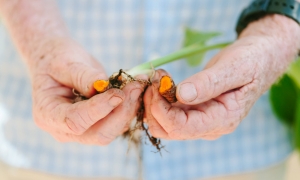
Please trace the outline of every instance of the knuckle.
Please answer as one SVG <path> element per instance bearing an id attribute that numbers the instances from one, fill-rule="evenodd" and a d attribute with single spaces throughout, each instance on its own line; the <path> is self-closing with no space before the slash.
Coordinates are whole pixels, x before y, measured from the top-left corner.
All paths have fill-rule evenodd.
<path id="1" fill-rule="evenodd" d="M 79 70 L 75 77 L 74 84 L 76 84 L 77 87 L 84 87 L 83 84 L 83 77 L 84 71 L 81 70 L 80 72 Z"/>
<path id="2" fill-rule="evenodd" d="M 77 62 L 71 62 L 73 63 L 69 63 L 68 66 L 71 72 L 77 72 L 75 76 L 73 78 L 75 79 L 72 79 L 74 84 L 78 85 L 76 86 L 80 85 L 82 76 L 83 74 L 82 68 L 82 64 L 81 64 Z"/>
<path id="3" fill-rule="evenodd" d="M 230 111 L 228 113 L 229 118 L 233 118 L 237 121 L 240 121 L 245 118 L 252 106 L 255 101 L 251 98 L 245 98 L 243 99 L 237 100 L 235 104 L 233 102 L 231 105 L 229 108 L 230 108 Z"/>
<path id="4" fill-rule="evenodd" d="M 193 85 L 194 83 L 197 92 L 197 96 L 196 97 L 193 101 L 198 102 L 196 101 L 202 102 L 206 101 L 208 99 L 212 98 L 215 94 L 216 86 L 219 82 L 219 80 L 216 74 L 215 74 L 205 70 L 198 74 L 196 74 L 190 78 L 190 81 L 194 82 Z M 200 80 L 202 81 L 199 81 Z"/>
<path id="5" fill-rule="evenodd" d="M 132 90 L 130 91 L 137 89 L 143 90 L 143 84 L 137 81 L 132 81 L 134 82 L 127 83 L 129 84 L 125 86 L 125 88 L 128 87 Z"/>
<path id="6" fill-rule="evenodd" d="M 171 77 L 171 76 L 166 70 L 162 69 L 159 69 L 155 71 L 158 72 L 160 76 L 167 75 Z"/>
<path id="7" fill-rule="evenodd" d="M 87 126 L 91 126 L 92 125 L 98 120 L 104 118 L 107 114 L 108 113 L 104 113 L 108 110 L 103 111 L 103 104 L 98 102 L 97 99 L 92 98 L 89 103 L 89 107 L 86 111 L 86 120 L 84 120 Z M 81 116 L 80 113 L 79 116 Z M 105 102 L 104 100 L 103 102 Z"/>
<path id="8" fill-rule="evenodd" d="M 91 110 L 95 108 L 91 108 L 85 111 L 85 117 L 84 114 L 82 111 L 77 112 L 77 116 L 79 117 L 79 121 L 80 125 L 83 129 L 84 131 L 86 130 L 95 123 L 92 118 L 93 117 L 93 113 L 89 111 L 93 111 Z"/>
<path id="9" fill-rule="evenodd" d="M 114 94 L 123 92 L 119 89 L 116 88 L 112 88 L 107 91 L 105 93 L 109 95 L 113 95 Z"/>
<path id="10" fill-rule="evenodd" d="M 204 91 L 201 92 L 206 92 L 206 94 L 204 94 L 200 97 L 202 98 L 203 97 L 214 97 L 212 96 L 216 93 L 215 90 L 216 92 L 216 87 L 219 83 L 219 80 L 217 76 L 216 75 L 216 74 L 211 73 L 204 71 L 203 70 L 204 81 L 202 82 L 206 82 L 208 86 L 208 89 Z"/>
<path id="11" fill-rule="evenodd" d="M 92 108 L 96 108 L 99 104 L 99 100 L 95 98 L 91 98 L 89 101 L 89 106 Z"/>
<path id="12" fill-rule="evenodd" d="M 73 134 L 77 135 L 81 135 L 86 131 L 86 127 L 85 129 L 81 124 L 77 123 L 76 123 L 72 120 L 68 118 L 66 118 L 66 123 L 68 128 L 71 132 Z"/>

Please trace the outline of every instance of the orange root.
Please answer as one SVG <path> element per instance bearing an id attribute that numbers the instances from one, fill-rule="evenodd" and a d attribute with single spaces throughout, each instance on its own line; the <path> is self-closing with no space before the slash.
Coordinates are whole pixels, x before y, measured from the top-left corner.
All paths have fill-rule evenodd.
<path id="1" fill-rule="evenodd" d="M 93 86 L 96 90 L 98 93 L 102 93 L 109 89 L 109 84 L 110 84 L 108 80 L 98 80 L 94 82 Z"/>
<path id="2" fill-rule="evenodd" d="M 169 76 L 163 76 L 160 81 L 160 85 L 159 90 L 160 93 L 164 93 L 172 88 L 173 85 L 174 87 L 174 84 L 172 80 Z"/>
<path id="3" fill-rule="evenodd" d="M 176 94 L 176 87 L 172 79 L 170 78 L 172 77 L 167 76 L 163 76 L 160 80 L 159 92 L 167 101 L 171 103 L 175 103 L 177 101 Z"/>

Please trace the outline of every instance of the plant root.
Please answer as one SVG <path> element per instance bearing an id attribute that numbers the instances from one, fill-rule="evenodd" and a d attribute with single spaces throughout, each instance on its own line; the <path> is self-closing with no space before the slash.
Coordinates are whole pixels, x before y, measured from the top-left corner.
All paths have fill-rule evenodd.
<path id="1" fill-rule="evenodd" d="M 145 92 L 148 87 L 152 84 L 150 80 L 146 80 L 142 79 L 134 78 L 121 69 L 120 69 L 118 73 L 114 73 L 114 74 L 110 76 L 108 80 L 99 80 L 95 81 L 93 85 L 98 93 L 102 93 L 112 88 L 122 89 L 129 83 L 134 81 L 138 82 L 144 86 L 144 90 L 139 97 L 139 101 L 140 105 L 137 112 L 136 117 L 136 121 L 133 127 L 130 127 L 129 130 L 125 131 L 122 136 L 130 139 L 128 140 L 137 146 L 141 143 L 141 138 L 137 138 L 134 134 L 136 130 L 144 131 L 148 139 L 151 143 L 157 150 L 161 155 L 161 150 L 165 147 L 161 144 L 161 140 L 155 137 L 150 134 L 148 129 L 145 125 L 144 121 L 145 109 L 143 98 Z M 166 98 L 170 102 L 176 102 L 176 98 L 175 94 L 176 87 L 172 79 L 169 76 L 165 84 L 169 83 L 167 81 L 170 81 L 168 87 L 165 90 L 161 95 Z M 73 88 L 73 93 L 75 96 L 74 103 L 84 100 L 89 99 L 82 95 L 77 91 Z M 160 83 L 162 83 L 162 79 L 161 81 Z M 165 86 L 167 85 L 162 85 Z"/>
<path id="2" fill-rule="evenodd" d="M 167 76 L 163 76 L 160 80 L 159 92 L 161 96 L 163 96 L 169 103 L 173 103 L 177 102 L 176 93 L 176 87 L 174 82 L 171 77 Z"/>

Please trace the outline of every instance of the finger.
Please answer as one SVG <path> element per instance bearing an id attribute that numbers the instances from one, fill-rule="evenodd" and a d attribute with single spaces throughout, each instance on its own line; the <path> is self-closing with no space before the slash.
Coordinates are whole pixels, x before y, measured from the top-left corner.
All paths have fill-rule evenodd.
<path id="1" fill-rule="evenodd" d="M 234 90 L 223 94 L 216 98 L 214 99 L 217 101 L 223 104 L 226 109 L 227 109 L 228 115 L 230 117 L 237 117 L 238 115 L 238 122 L 246 117 L 247 114 L 260 95 L 260 94 L 257 90 L 258 85 L 259 81 L 255 80 L 254 81 L 240 88 L 238 88 Z M 230 122 L 230 126 L 235 126 L 236 128 L 237 124 L 233 123 L 235 121 Z"/>
<path id="2" fill-rule="evenodd" d="M 65 87 L 52 87 L 49 89 L 45 89 L 33 90 L 33 118 L 38 127 L 39 127 L 44 130 L 49 132 L 57 129 L 60 130 L 65 126 L 61 122 L 63 121 L 57 118 L 67 107 L 68 106 L 72 104 L 72 100 L 70 98 L 74 96 L 72 92 L 69 88 Z M 60 109 L 60 112 L 57 112 L 57 109 Z M 54 114 L 56 113 L 60 113 L 58 114 Z"/>
<path id="3" fill-rule="evenodd" d="M 153 94 L 154 94 L 151 107 L 151 111 L 154 117 L 158 122 L 166 131 L 171 139 L 176 139 L 180 140 L 189 139 L 195 139 L 200 138 L 205 135 L 218 134 L 222 132 L 223 128 L 228 126 L 228 120 L 230 123 L 232 117 L 228 116 L 226 107 L 222 103 L 215 100 L 211 100 L 204 103 L 196 106 L 192 106 L 187 110 L 185 111 L 178 107 L 172 106 L 167 102 L 157 93 L 153 90 Z"/>
<path id="4" fill-rule="evenodd" d="M 247 87 L 244 87 L 221 95 L 214 100 L 209 101 L 205 103 L 200 106 L 191 106 L 190 108 L 186 108 L 187 112 L 187 120 L 184 126 L 181 127 L 175 126 L 169 129 L 169 135 L 164 134 L 162 135 L 155 135 L 155 130 L 153 134 L 155 137 L 169 139 L 197 139 L 214 140 L 220 137 L 225 134 L 232 133 L 238 125 L 241 119 L 246 115 L 247 109 L 243 109 L 242 107 L 247 107 L 249 110 L 255 99 L 257 96 L 255 89 L 255 84 L 251 84 Z M 114 136 L 110 137 L 108 133 L 103 135 L 102 138 L 106 139 L 106 143 L 103 140 L 99 142 L 97 139 L 100 136 L 94 135 L 98 133 L 94 133 L 93 136 L 85 134 L 83 139 L 82 136 L 77 136 L 68 134 L 64 138 L 60 137 L 58 139 L 63 142 L 68 141 L 79 141 L 83 143 L 95 144 L 100 144 L 104 145 L 110 142 Z M 168 114 L 159 112 L 161 110 L 165 111 L 165 108 L 158 108 L 154 114 L 166 114 L 159 117 L 162 119 L 161 124 L 171 124 L 175 120 L 168 117 Z M 148 107 L 149 101 L 155 98 L 150 95 L 149 96 L 145 95 L 145 107 Z M 154 126 L 159 128 L 164 132 L 166 132 L 159 124 Z M 152 93 L 149 88 L 145 94 Z M 158 122 L 153 116 L 154 118 L 147 121 L 151 123 L 153 119 Z M 226 112 L 221 113 L 222 109 L 226 109 Z M 196 114 L 202 111 L 202 115 Z M 148 111 L 149 107 L 145 109 Z M 173 114 L 170 111 L 169 114 Z M 155 103 L 155 105 L 159 103 Z"/>
<path id="5" fill-rule="evenodd" d="M 62 57 L 57 60 L 54 60 L 50 65 L 49 72 L 53 78 L 62 84 L 71 88 L 74 88 L 83 95 L 87 97 L 90 97 L 96 93 L 95 89 L 93 88 L 93 84 L 96 80 L 103 79 L 109 79 L 106 75 L 102 66 L 95 60 L 89 55 L 85 53 L 78 49 L 78 51 L 74 50 L 74 54 L 62 55 Z M 72 58 L 72 61 L 68 60 Z"/>
<path id="6" fill-rule="evenodd" d="M 211 138 L 214 139 L 219 137 L 223 135 L 232 133 L 238 126 L 242 119 L 244 119 L 247 114 L 252 106 L 259 96 L 259 94 L 256 89 L 258 82 L 254 81 L 247 85 L 229 92 L 223 94 L 214 99 L 202 104 L 197 106 L 198 114 L 193 114 L 189 111 L 187 112 L 188 118 L 185 128 L 188 130 L 182 131 L 173 131 L 173 136 L 182 136 L 182 138 L 201 138 L 207 139 Z M 201 113 L 202 119 L 200 123 L 190 123 L 198 117 Z M 191 130 L 193 125 L 195 126 L 194 130 L 198 131 L 198 134 Z M 184 132 L 190 132 L 190 134 L 184 134 Z"/>
<path id="7" fill-rule="evenodd" d="M 168 134 L 174 130 L 174 128 L 182 128 L 186 122 L 187 119 L 184 113 L 180 108 L 176 107 L 173 106 L 169 103 L 161 96 L 160 95 L 157 90 L 158 83 L 153 83 L 152 86 L 152 91 L 153 97 L 151 100 L 150 108 L 149 110 L 151 113 L 154 119 L 156 119 L 158 122 Z M 179 116 L 176 119 L 175 116 Z"/>
<path id="8" fill-rule="evenodd" d="M 98 122 L 95 128 L 98 135 L 98 143 L 100 140 L 100 144 L 105 145 L 109 143 L 118 136 L 120 135 L 129 128 L 132 121 L 137 114 L 138 109 L 140 106 L 141 101 L 140 96 L 143 91 L 144 90 L 142 85 L 137 82 L 132 82 L 134 83 L 127 84 L 125 88 L 123 90 L 126 96 L 126 97 L 123 103 L 119 106 L 111 113 L 101 121 Z"/>
<path id="9" fill-rule="evenodd" d="M 94 96 L 88 100 L 82 101 L 72 104 L 72 101 L 68 98 L 63 97 L 69 94 L 71 90 L 65 87 L 58 87 L 45 90 L 39 93 L 38 92 L 39 96 L 34 109 L 34 114 L 37 114 L 35 118 L 38 125 L 39 124 L 43 127 L 47 127 L 48 130 L 56 129 L 66 133 L 77 134 L 81 134 L 85 131 L 97 121 L 103 118 L 122 102 L 125 97 L 124 93 L 120 90 L 116 89 L 111 89 L 104 93 L 100 94 Z"/>
<path id="10" fill-rule="evenodd" d="M 78 103 L 73 104 L 67 108 L 66 113 L 64 119 L 69 128 L 70 129 L 71 129 L 74 134 L 81 134 L 84 132 L 94 124 L 108 115 L 113 110 L 124 101 L 125 97 L 124 92 L 118 89 L 111 89 L 103 93 L 94 96 L 88 100 L 84 101 L 76 102 Z"/>
<path id="11" fill-rule="evenodd" d="M 104 118 L 95 124 L 83 134 L 79 136 L 73 135 L 72 134 L 72 138 L 85 143 L 91 144 L 106 145 L 113 141 L 116 137 L 120 135 L 129 128 L 130 124 L 136 115 L 137 111 L 140 106 L 140 96 L 144 88 L 138 82 L 134 82 L 126 85 L 123 90 L 125 94 L 125 98 L 122 104 L 121 104 L 108 115 Z"/>
<path id="12" fill-rule="evenodd" d="M 157 69 L 159 70 L 155 70 L 154 76 L 152 77 L 151 81 L 155 83 L 158 83 L 160 81 L 161 77 L 167 75 L 171 77 L 171 76 L 168 72 L 163 69 Z"/>
<path id="13" fill-rule="evenodd" d="M 227 50 L 224 56 L 217 56 L 218 60 L 215 64 L 207 69 L 192 76 L 188 78 L 182 82 L 177 86 L 176 96 L 178 100 L 182 103 L 192 105 L 201 103 L 218 96 L 223 93 L 229 90 L 240 87 L 253 81 L 255 74 L 255 70 L 256 70 L 254 62 L 249 60 L 247 55 L 250 53 L 244 52 L 236 52 L 229 50 Z M 234 53 L 243 54 L 243 56 L 238 56 Z"/>
<path id="14" fill-rule="evenodd" d="M 144 96 L 145 114 L 145 120 L 148 125 L 151 135 L 157 138 L 162 138 L 167 139 L 169 138 L 167 133 L 163 128 L 157 121 L 153 116 L 151 110 L 151 101 L 153 97 L 153 87 L 152 89 L 151 87 L 147 89 Z"/>

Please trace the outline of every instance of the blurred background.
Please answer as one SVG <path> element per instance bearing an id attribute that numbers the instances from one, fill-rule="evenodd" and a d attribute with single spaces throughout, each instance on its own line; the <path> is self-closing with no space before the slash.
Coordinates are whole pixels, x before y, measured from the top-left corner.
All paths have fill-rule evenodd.
<path id="1" fill-rule="evenodd" d="M 289 159 L 287 166 L 287 169 L 286 180 L 299 180 L 300 178 L 300 157 L 298 152 L 294 152 Z"/>

